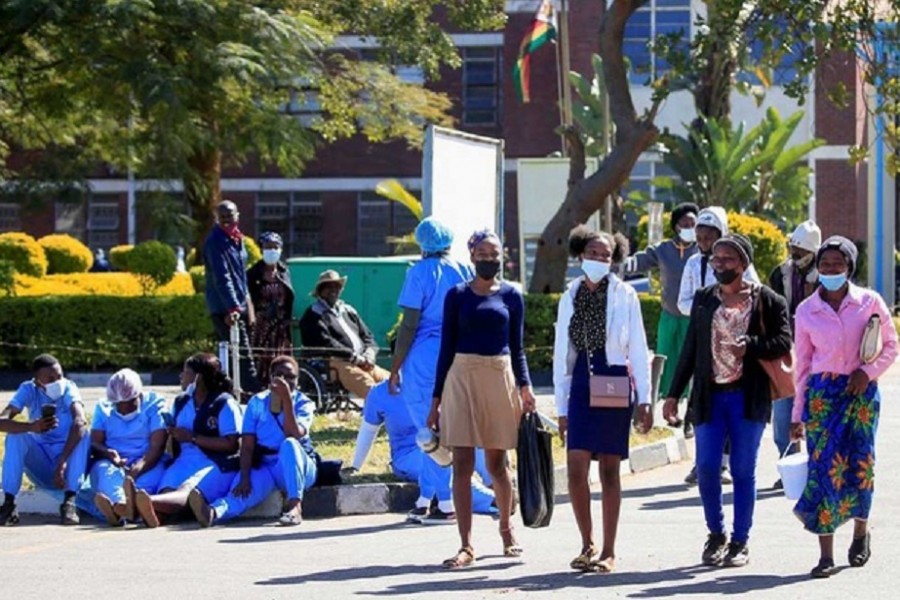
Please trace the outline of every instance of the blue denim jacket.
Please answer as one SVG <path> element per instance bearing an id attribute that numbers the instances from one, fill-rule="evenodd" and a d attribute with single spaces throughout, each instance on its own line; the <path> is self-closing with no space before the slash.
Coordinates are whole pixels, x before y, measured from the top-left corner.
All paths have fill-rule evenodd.
<path id="1" fill-rule="evenodd" d="M 224 314 L 235 308 L 239 308 L 243 312 L 247 309 L 248 287 L 246 269 L 247 253 L 243 244 L 230 238 L 219 225 L 214 226 L 205 242 L 203 251 L 206 274 L 206 303 L 210 314 Z"/>

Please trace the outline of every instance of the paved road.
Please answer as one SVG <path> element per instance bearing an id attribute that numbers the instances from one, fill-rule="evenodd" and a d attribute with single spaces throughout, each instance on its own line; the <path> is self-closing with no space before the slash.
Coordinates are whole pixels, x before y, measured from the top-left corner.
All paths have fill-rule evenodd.
<path id="1" fill-rule="evenodd" d="M 120 598 L 123 591 L 134 598 L 364 598 L 368 597 L 477 598 L 541 597 L 568 598 L 624 597 L 635 598 L 746 596 L 762 598 L 895 598 L 896 565 L 900 563 L 900 525 L 895 517 L 900 504 L 900 415 L 894 401 L 900 393 L 900 366 L 882 381 L 883 409 L 879 438 L 878 488 L 872 520 L 874 557 L 865 569 L 846 569 L 828 581 L 809 581 L 807 573 L 817 560 L 816 538 L 804 532 L 790 511 L 792 504 L 776 493 L 761 490 L 751 547 L 752 564 L 737 570 L 712 570 L 697 565 L 705 534 L 696 489 L 686 490 L 680 482 L 690 466 L 684 463 L 627 478 L 620 533 L 618 572 L 610 575 L 583 575 L 568 571 L 567 564 L 579 548 L 576 526 L 565 497 L 561 497 L 550 529 L 518 531 L 527 553 L 523 559 L 503 559 L 495 522 L 485 516 L 475 520 L 475 543 L 481 557 L 475 569 L 446 573 L 435 566 L 458 547 L 454 527 L 421 528 L 404 525 L 400 515 L 349 517 L 306 522 L 290 530 L 255 521 L 202 531 L 189 524 L 156 530 L 114 530 L 93 526 L 66 529 L 30 516 L 19 526 L 0 531 L 0 558 L 7 574 L 3 591 L 16 598 Z M 765 438 L 758 478 L 764 487 L 776 479 L 772 439 Z M 845 527 L 838 535 L 838 549 L 849 545 L 851 531 Z"/>

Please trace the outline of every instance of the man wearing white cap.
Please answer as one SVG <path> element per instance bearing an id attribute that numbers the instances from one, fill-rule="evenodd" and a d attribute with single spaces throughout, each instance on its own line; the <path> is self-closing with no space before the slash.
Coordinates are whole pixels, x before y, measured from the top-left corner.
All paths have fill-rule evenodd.
<path id="1" fill-rule="evenodd" d="M 94 454 L 100 458 L 90 470 L 91 484 L 96 493 L 94 501 L 97 508 L 110 525 L 116 526 L 135 518 L 134 506 L 129 504 L 124 488 L 126 477 L 132 478 L 140 489 L 155 493 L 166 467 L 162 460 L 167 438 L 164 398 L 152 392 L 144 392 L 140 376 L 132 369 L 122 369 L 114 374 L 107 383 L 106 400 L 99 403 L 95 409 L 91 430 L 91 443 Z"/>
<path id="2" fill-rule="evenodd" d="M 815 258 L 822 241 L 821 229 L 811 219 L 799 224 L 791 235 L 788 243 L 790 255 L 788 259 L 774 269 L 769 278 L 769 286 L 777 293 L 783 296 L 787 302 L 792 332 L 794 328 L 794 318 L 798 306 L 818 288 L 818 272 L 815 265 Z M 790 428 L 792 401 L 790 397 L 774 401 L 772 418 L 774 439 L 780 457 L 786 451 L 791 454 L 799 450 L 796 446 L 790 448 Z M 774 489 L 781 489 L 782 483 L 780 479 L 773 485 Z"/>

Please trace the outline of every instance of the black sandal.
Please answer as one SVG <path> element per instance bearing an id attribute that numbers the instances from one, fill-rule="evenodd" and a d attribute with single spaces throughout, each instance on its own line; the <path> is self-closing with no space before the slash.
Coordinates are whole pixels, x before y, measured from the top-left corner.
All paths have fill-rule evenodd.
<path id="1" fill-rule="evenodd" d="M 871 535 L 868 531 L 863 537 L 854 537 L 853 541 L 848 551 L 848 560 L 851 567 L 862 567 L 867 563 L 871 555 L 870 542 Z"/>
<path id="2" fill-rule="evenodd" d="M 819 561 L 818 565 L 811 570 L 810 574 L 812 578 L 828 578 L 836 572 L 836 567 L 833 559 L 824 559 L 824 558 Z"/>

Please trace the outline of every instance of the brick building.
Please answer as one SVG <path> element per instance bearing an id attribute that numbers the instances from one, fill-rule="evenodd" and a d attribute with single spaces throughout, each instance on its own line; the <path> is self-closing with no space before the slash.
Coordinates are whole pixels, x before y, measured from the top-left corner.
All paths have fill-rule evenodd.
<path id="1" fill-rule="evenodd" d="M 322 148 L 301 178 L 290 179 L 249 166 L 223 172 L 222 196 L 235 200 L 241 209 L 244 230 L 254 236 L 265 230 L 277 230 L 285 237 L 289 255 L 377 255 L 391 253 L 384 237 L 410 232 L 415 221 L 404 207 L 387 201 L 373 193 L 378 181 L 391 177 L 400 179 L 414 193 L 421 189 L 421 155 L 401 142 L 373 145 L 358 138 Z M 525 106 L 516 101 L 511 72 L 521 39 L 536 10 L 538 0 L 508 0 L 508 22 L 503 32 L 461 33 L 453 36 L 464 63 L 458 70 L 444 69 L 439 80 L 427 84 L 453 98 L 453 115 L 460 130 L 505 139 L 506 233 L 517 236 L 516 158 L 542 157 L 560 149 L 560 141 L 553 131 L 558 124 L 556 55 L 550 46 L 539 49 L 532 61 L 532 102 Z M 824 82 L 843 81 L 855 94 L 851 105 L 840 111 L 815 89 L 806 103 L 806 115 L 794 138 L 796 143 L 817 135 L 828 142 L 812 154 L 814 200 L 809 211 L 822 225 L 825 235 L 839 232 L 855 239 L 867 239 L 867 165 L 849 166 L 847 147 L 867 142 L 866 120 L 857 64 L 847 59 L 836 59 L 821 68 Z M 25 214 L 16 205 L 0 205 L 0 230 L 24 230 L 38 236 L 56 231 L 73 234 L 95 249 L 128 242 L 126 180 L 119 172 L 91 178 L 92 194 L 83 207 L 58 203 L 38 213 Z M 634 64 L 658 69 L 664 66 L 647 48 L 647 42 L 657 34 L 690 28 L 703 4 L 695 0 L 652 0 L 629 21 L 624 48 Z M 596 50 L 600 3 L 570 0 L 569 20 L 572 69 L 589 74 L 591 56 Z M 733 120 L 757 123 L 767 106 L 777 106 L 783 116 L 795 111 L 797 105 L 780 91 L 777 79 L 761 108 L 748 98 L 734 96 Z M 659 114 L 658 126 L 678 131 L 694 114 L 692 96 L 685 92 L 672 95 Z M 665 171 L 656 157 L 648 154 L 635 166 L 629 186 L 654 193 L 649 180 Z M 646 75 L 632 74 L 633 95 L 639 112 L 651 102 Z M 173 182 L 137 181 L 138 202 L 147 189 L 163 187 L 178 201 L 179 185 Z M 307 118 L 316 108 L 314 95 L 290 101 L 297 118 Z M 372 42 L 348 36 L 337 41 L 338 47 L 365 55 Z M 153 219 L 138 210 L 137 241 L 154 237 Z M 402 76 L 421 81 L 422 74 L 415 69 L 403 69 Z"/>

